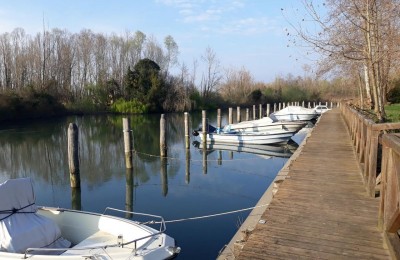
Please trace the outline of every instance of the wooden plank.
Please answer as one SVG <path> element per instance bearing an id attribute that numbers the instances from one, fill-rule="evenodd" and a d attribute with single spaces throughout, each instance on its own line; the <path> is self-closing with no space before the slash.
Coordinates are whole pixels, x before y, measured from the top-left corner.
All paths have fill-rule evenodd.
<path id="1" fill-rule="evenodd" d="M 363 184 L 362 173 L 349 134 L 338 110 L 333 110 L 324 115 L 317 124 L 302 150 L 298 158 L 292 162 L 288 172 L 288 177 L 283 181 L 269 206 L 261 216 L 265 223 L 258 223 L 235 259 L 390 259 L 389 250 L 385 248 L 383 235 L 377 228 L 378 221 L 379 199 L 369 197 Z M 356 144 L 358 136 L 354 136 Z M 353 127 L 358 127 L 353 121 Z"/>

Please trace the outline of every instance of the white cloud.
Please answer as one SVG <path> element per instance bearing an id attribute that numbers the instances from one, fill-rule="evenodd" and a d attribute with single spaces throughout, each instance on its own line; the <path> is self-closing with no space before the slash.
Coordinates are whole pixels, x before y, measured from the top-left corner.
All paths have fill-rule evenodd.
<path id="1" fill-rule="evenodd" d="M 266 17 L 261 17 L 253 14 L 255 10 L 245 10 L 246 5 L 244 0 L 237 0 L 233 1 L 227 0 L 162 0 L 156 0 L 156 2 L 177 9 L 180 16 L 177 20 L 183 22 L 183 23 L 197 25 L 197 30 L 204 32 L 230 34 L 250 35 L 255 34 L 269 32 L 277 30 L 276 21 L 273 20 Z"/>

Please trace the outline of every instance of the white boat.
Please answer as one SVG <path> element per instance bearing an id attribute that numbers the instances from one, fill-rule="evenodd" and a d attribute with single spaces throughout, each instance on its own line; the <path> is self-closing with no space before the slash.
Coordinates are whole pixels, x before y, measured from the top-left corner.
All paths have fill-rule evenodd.
<path id="1" fill-rule="evenodd" d="M 319 115 L 320 115 L 330 110 L 326 105 L 318 105 L 314 107 L 315 112 Z"/>
<path id="2" fill-rule="evenodd" d="M 35 199 L 32 184 L 29 178 L 8 180 L 0 185 L 0 259 L 31 259 L 36 260 L 63 259 L 67 260 L 100 259 L 111 259 L 115 260 L 124 259 L 167 259 L 175 256 L 181 249 L 175 245 L 175 240 L 165 234 L 165 223 L 162 217 L 140 213 L 128 212 L 107 208 L 106 211 L 118 211 L 128 213 L 134 216 L 156 219 L 157 230 L 143 223 L 110 215 L 56 208 L 39 207 L 35 205 Z"/>
<path id="3" fill-rule="evenodd" d="M 269 117 L 263 117 L 263 118 L 255 120 L 248 121 L 244 121 L 239 123 L 226 125 L 222 130 L 222 132 L 238 131 L 243 132 L 263 132 L 273 130 L 279 130 L 284 129 L 290 131 L 297 132 L 307 124 L 306 122 L 293 122 L 295 121 L 285 122 L 281 121 L 275 122 Z"/>
<path id="4" fill-rule="evenodd" d="M 210 152 L 217 150 L 224 151 L 229 151 L 241 153 L 247 153 L 252 154 L 269 157 L 278 157 L 289 158 L 297 148 L 297 146 L 288 144 L 282 145 L 264 145 L 250 144 L 244 145 L 242 144 L 238 145 L 223 143 L 207 143 L 205 148 Z M 198 142 L 194 145 L 201 150 L 203 149 L 203 142 Z"/>
<path id="5" fill-rule="evenodd" d="M 262 132 L 232 132 L 226 133 L 222 132 L 218 133 L 214 132 L 206 134 L 206 142 L 211 143 L 220 143 L 243 144 L 283 144 L 287 143 L 294 134 L 294 132 L 289 131 L 283 129 L 279 130 L 274 130 Z M 199 133 L 202 142 L 204 138 L 202 132 Z"/>
<path id="6" fill-rule="evenodd" d="M 275 120 L 280 121 L 308 121 L 316 118 L 318 115 L 314 109 L 305 108 L 300 106 L 289 106 L 276 112 L 271 114 L 270 117 Z"/>

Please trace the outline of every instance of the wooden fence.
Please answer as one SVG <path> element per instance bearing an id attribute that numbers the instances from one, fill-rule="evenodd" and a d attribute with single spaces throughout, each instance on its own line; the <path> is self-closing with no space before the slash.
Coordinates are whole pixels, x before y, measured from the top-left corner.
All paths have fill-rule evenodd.
<path id="1" fill-rule="evenodd" d="M 365 185 L 369 195 L 375 197 L 379 191 L 380 201 L 380 205 L 378 217 L 378 226 L 382 231 L 387 245 L 393 259 L 400 259 L 400 240 L 399 236 L 400 222 L 400 134 L 390 133 L 386 133 L 390 130 L 400 129 L 400 123 L 383 123 L 377 124 L 372 121 L 361 114 L 347 104 L 340 105 L 341 111 L 349 130 L 362 171 Z"/>
<path id="2" fill-rule="evenodd" d="M 375 123 L 358 112 L 353 108 L 346 104 L 340 106 L 342 114 L 348 127 L 362 171 L 365 185 L 370 196 L 374 197 L 380 191 L 376 184 L 379 184 L 381 177 L 379 166 L 381 166 L 381 148 L 380 139 L 384 133 L 385 133 L 389 130 L 400 129 L 400 123 Z"/>
<path id="3" fill-rule="evenodd" d="M 382 148 L 381 191 L 379 215 L 379 219 L 378 223 L 384 234 L 386 243 L 391 254 L 394 259 L 400 259 L 400 241 L 398 232 L 400 228 L 400 134 L 385 134 L 382 138 Z"/>

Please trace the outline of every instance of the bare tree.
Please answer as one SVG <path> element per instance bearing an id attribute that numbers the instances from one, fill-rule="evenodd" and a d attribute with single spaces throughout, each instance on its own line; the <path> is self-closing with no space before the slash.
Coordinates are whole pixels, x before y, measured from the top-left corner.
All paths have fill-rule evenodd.
<path id="1" fill-rule="evenodd" d="M 206 67 L 206 71 L 202 75 L 202 77 L 200 85 L 202 96 L 205 98 L 209 97 L 210 94 L 214 91 L 216 91 L 219 84 L 222 78 L 222 76 L 220 72 L 220 62 L 217 58 L 216 54 L 211 47 L 207 47 L 205 51 L 204 55 L 201 56 L 202 61 L 205 63 Z"/>
<path id="2" fill-rule="evenodd" d="M 172 36 L 168 35 L 169 36 L 166 36 L 164 40 L 164 44 L 166 48 L 165 63 L 165 67 L 164 69 L 167 76 L 169 71 L 170 66 L 173 66 L 177 64 L 177 59 L 179 52 L 177 43 L 175 41 Z"/>
<path id="3" fill-rule="evenodd" d="M 336 66 L 347 66 L 346 63 L 351 63 L 355 65 L 360 72 L 355 75 L 364 75 L 365 90 L 368 98 L 371 92 L 371 102 L 377 116 L 380 121 L 384 120 L 385 116 L 384 105 L 387 86 L 392 64 L 391 58 L 397 51 L 393 39 L 398 39 L 399 9 L 399 2 L 395 0 L 384 0 L 380 1 L 374 0 L 328 0 L 322 5 L 327 11 L 327 15 L 322 17 L 322 12 L 318 11 L 321 5 L 317 5 L 311 0 L 304 0 L 303 3 L 308 16 L 303 18 L 301 23 L 296 24 L 292 24 L 297 34 L 297 39 L 300 39 L 321 54 L 327 56 L 329 60 L 334 61 Z M 317 29 L 315 30 L 310 30 L 303 24 L 310 21 Z"/>
<path id="4" fill-rule="evenodd" d="M 220 88 L 219 91 L 222 97 L 226 100 L 236 104 L 245 104 L 248 98 L 251 93 L 255 88 L 254 80 L 250 72 L 243 67 L 240 69 L 234 69 L 236 68 L 227 69 L 225 73 L 225 79 Z"/>

